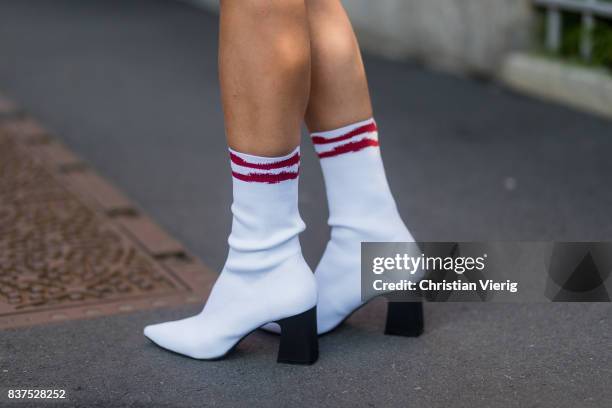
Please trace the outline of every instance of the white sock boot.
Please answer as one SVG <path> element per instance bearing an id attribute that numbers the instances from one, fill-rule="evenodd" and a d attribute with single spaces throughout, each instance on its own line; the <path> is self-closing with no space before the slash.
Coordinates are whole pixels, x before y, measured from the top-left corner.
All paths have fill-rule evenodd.
<path id="1" fill-rule="evenodd" d="M 333 330 L 363 304 L 361 297 L 361 277 L 360 264 L 361 242 L 414 242 L 413 238 L 399 215 L 387 181 L 379 149 L 377 127 L 373 118 L 334 130 L 314 133 L 311 137 L 321 163 L 326 187 L 329 211 L 328 223 L 331 227 L 331 238 L 315 272 L 318 291 L 317 317 L 319 335 Z M 422 307 L 420 303 L 400 302 L 390 302 L 387 317 L 386 333 L 408 336 L 418 336 L 422 330 Z M 267 324 L 264 329 L 278 333 L 282 328 L 275 324 Z M 422 277 L 422 270 L 411 277 L 416 281 Z"/>
<path id="2" fill-rule="evenodd" d="M 331 228 L 331 238 L 315 272 L 319 293 L 319 299 L 317 308 L 319 333 L 325 333 L 334 329 L 355 310 L 362 305 L 361 294 L 360 243 L 369 241 L 390 242 L 413 242 L 414 240 L 398 213 L 395 202 L 388 185 L 379 149 L 377 127 L 373 118 L 338 129 L 311 134 L 311 138 L 320 160 L 326 187 L 329 211 L 328 223 Z"/>
<path id="3" fill-rule="evenodd" d="M 148 326 L 143 330 L 146 336 L 161 347 L 196 359 L 213 359 L 223 356 L 244 337 L 267 322 L 279 322 L 283 330 L 278 361 L 294 363 L 313 363 L 318 355 L 315 324 L 316 286 L 314 276 L 303 258 L 298 236 L 305 228 L 298 211 L 298 177 L 300 156 L 298 147 L 292 154 L 277 158 L 265 158 L 230 151 L 233 179 L 232 230 L 228 240 L 229 252 L 226 263 L 202 311 L 198 315 L 185 319 Z"/>

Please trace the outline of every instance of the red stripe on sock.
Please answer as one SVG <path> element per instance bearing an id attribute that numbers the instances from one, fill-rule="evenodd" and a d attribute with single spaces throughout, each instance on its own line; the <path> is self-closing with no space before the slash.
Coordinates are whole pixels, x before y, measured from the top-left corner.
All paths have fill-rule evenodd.
<path id="1" fill-rule="evenodd" d="M 273 184 L 288 180 L 296 179 L 298 176 L 298 172 L 283 172 L 276 174 L 271 174 L 253 173 L 243 174 L 235 172 L 232 172 L 233 177 L 246 182 L 255 182 Z"/>
<path id="2" fill-rule="evenodd" d="M 377 126 L 375 122 L 373 122 L 357 128 L 343 135 L 331 138 L 327 138 L 320 136 L 311 136 L 314 145 L 323 144 L 327 144 L 349 139 L 356 136 L 360 135 L 364 133 L 373 132 L 377 131 Z"/>
<path id="3" fill-rule="evenodd" d="M 363 149 L 367 147 L 375 147 L 379 146 L 378 140 L 366 138 L 355 142 L 350 142 L 336 147 L 330 151 L 322 152 L 318 154 L 319 158 L 324 158 L 331 157 L 346 153 L 352 152 L 356 152 Z"/>
<path id="4" fill-rule="evenodd" d="M 275 162 L 267 163 L 252 163 L 245 160 L 240 157 L 234 153 L 230 152 L 230 157 L 231 161 L 237 165 L 250 168 L 262 170 L 269 170 L 281 168 L 291 166 L 300 163 L 300 155 L 298 151 L 293 155 L 287 159 Z"/>

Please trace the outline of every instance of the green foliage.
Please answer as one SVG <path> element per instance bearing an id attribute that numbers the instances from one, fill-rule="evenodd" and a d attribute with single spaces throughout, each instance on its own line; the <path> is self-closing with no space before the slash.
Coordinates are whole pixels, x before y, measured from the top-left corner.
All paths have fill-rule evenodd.
<path id="1" fill-rule="evenodd" d="M 580 17 L 576 14 L 564 13 L 563 18 L 563 30 L 561 40 L 560 55 L 569 58 L 580 56 L 580 48 L 582 28 Z"/>
<path id="2" fill-rule="evenodd" d="M 597 19 L 595 26 L 591 33 L 593 46 L 591 61 L 584 61 L 581 59 L 580 48 L 582 32 L 581 15 L 574 13 L 565 12 L 563 15 L 563 31 L 561 37 L 560 50 L 554 55 L 570 62 L 605 68 L 612 70 L 612 22 L 608 20 Z M 544 53 L 550 54 L 544 48 L 546 28 L 545 10 L 541 10 L 538 16 L 535 34 L 540 48 Z"/>
<path id="3" fill-rule="evenodd" d="M 598 22 L 593 33 L 593 49 L 592 64 L 605 66 L 612 69 L 612 24 L 605 22 Z"/>

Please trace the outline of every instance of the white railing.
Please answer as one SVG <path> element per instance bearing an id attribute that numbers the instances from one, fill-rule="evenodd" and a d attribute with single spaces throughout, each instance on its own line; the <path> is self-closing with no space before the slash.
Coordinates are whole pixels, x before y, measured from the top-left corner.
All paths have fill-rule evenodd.
<path id="1" fill-rule="evenodd" d="M 612 18 L 612 3 L 598 0 L 533 0 L 536 5 L 546 8 L 546 47 L 551 51 L 555 52 L 559 50 L 561 44 L 562 26 L 562 11 L 568 11 L 575 12 L 582 15 L 582 24 L 580 50 L 582 58 L 588 61 L 591 59 L 593 46 L 592 35 L 595 23 L 595 17 Z"/>

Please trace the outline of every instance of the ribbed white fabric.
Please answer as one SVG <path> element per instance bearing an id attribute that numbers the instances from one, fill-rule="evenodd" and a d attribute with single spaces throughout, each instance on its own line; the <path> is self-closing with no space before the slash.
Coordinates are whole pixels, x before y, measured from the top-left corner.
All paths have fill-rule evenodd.
<path id="1" fill-rule="evenodd" d="M 367 120 L 361 121 L 345 127 L 325 132 L 314 133 L 311 136 L 315 150 L 320 158 L 332 157 L 346 153 L 359 151 L 364 148 L 378 146 L 378 136 L 376 124 L 373 118 Z"/>
<path id="2" fill-rule="evenodd" d="M 316 151 L 320 159 L 326 188 L 329 211 L 328 223 L 331 228 L 331 238 L 315 271 L 318 290 L 317 319 L 319 334 L 325 333 L 332 330 L 363 304 L 361 297 L 360 248 L 361 242 L 415 242 L 400 216 L 388 185 L 378 143 L 378 130 L 373 118 L 333 130 L 313 133 L 311 137 Z M 279 325 L 269 324 L 264 329 L 276 332 L 280 330 Z M 422 271 L 413 276 L 414 281 L 420 279 Z"/>
<path id="3" fill-rule="evenodd" d="M 376 123 L 372 118 L 368 120 L 326 132 L 318 132 L 311 135 L 316 150 L 319 155 L 326 187 L 329 211 L 328 223 L 331 228 L 331 238 L 315 272 L 319 293 L 317 312 L 319 333 L 325 333 L 335 328 L 355 310 L 362 305 L 361 297 L 360 246 L 361 242 L 414 242 L 413 237 L 401 219 L 387 181 L 378 143 L 378 133 Z M 417 273 L 413 279 L 421 278 Z M 334 146 L 331 150 L 326 146 Z M 327 143 L 334 140 L 338 142 Z"/>
<path id="4" fill-rule="evenodd" d="M 247 334 L 266 323 L 299 314 L 315 306 L 317 298 L 315 278 L 303 258 L 298 236 L 305 228 L 298 211 L 298 182 L 299 148 L 287 156 L 271 158 L 253 156 L 230 150 L 233 178 L 232 230 L 228 240 L 229 252 L 225 265 L 202 311 L 198 315 L 185 319 L 148 326 L 143 330 L 146 336 L 161 347 L 193 358 L 204 359 L 217 358 L 224 355 Z"/>

